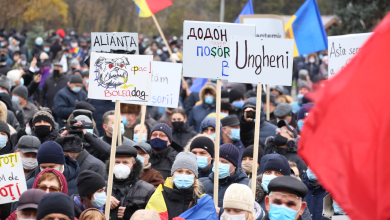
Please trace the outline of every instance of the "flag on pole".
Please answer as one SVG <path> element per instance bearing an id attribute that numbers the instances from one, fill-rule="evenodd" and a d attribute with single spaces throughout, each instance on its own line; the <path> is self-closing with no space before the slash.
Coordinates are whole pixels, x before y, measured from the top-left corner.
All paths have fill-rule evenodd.
<path id="1" fill-rule="evenodd" d="M 390 76 L 388 70 L 388 52 L 390 48 L 390 12 L 374 30 L 372 35 L 360 49 L 357 54 L 343 70 L 328 81 L 318 95 L 318 98 L 306 120 L 302 132 L 302 136 L 298 153 L 307 163 L 324 187 L 345 212 L 354 220 L 373 219 L 390 219 L 390 200 L 386 199 L 390 192 L 389 182 L 390 178 L 390 161 L 388 157 L 390 153 L 390 103 L 386 97 L 390 92 Z"/>
<path id="2" fill-rule="evenodd" d="M 294 57 L 304 54 L 320 51 L 327 49 L 327 35 L 324 28 L 322 21 L 321 16 L 316 0 L 306 0 L 304 3 L 285 25 L 285 34 L 287 39 L 294 39 Z"/>
<path id="3" fill-rule="evenodd" d="M 234 23 L 240 23 L 240 15 L 253 15 L 254 13 L 253 7 L 252 0 L 249 0 L 246 5 L 245 5 L 237 18 Z"/>
<path id="4" fill-rule="evenodd" d="M 173 4 L 171 0 L 133 0 L 137 7 L 137 10 L 139 14 L 139 17 L 150 17 L 154 14 L 167 7 Z"/>

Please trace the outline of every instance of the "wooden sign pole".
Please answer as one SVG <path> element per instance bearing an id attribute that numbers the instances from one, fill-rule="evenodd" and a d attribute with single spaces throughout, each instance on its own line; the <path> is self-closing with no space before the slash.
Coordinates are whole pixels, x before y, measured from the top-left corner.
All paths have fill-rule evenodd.
<path id="1" fill-rule="evenodd" d="M 267 91 L 266 92 L 266 105 L 267 105 L 266 109 L 267 113 L 266 117 L 267 121 L 270 121 L 270 106 L 269 108 L 270 102 L 270 87 L 268 83 L 266 86 Z"/>
<path id="2" fill-rule="evenodd" d="M 260 129 L 260 118 L 261 108 L 262 100 L 261 102 L 262 89 L 262 85 L 258 84 L 257 88 L 256 109 L 256 114 L 255 118 L 257 119 L 255 122 L 254 144 L 253 162 L 252 173 L 252 181 L 251 179 L 252 192 L 255 199 L 256 189 L 257 167 L 258 154 Z"/>
<path id="3" fill-rule="evenodd" d="M 220 138 L 220 131 L 221 133 L 220 125 L 220 121 L 221 101 L 221 79 L 217 79 L 216 100 L 216 123 L 215 132 L 216 130 L 215 137 L 215 152 L 214 167 L 215 165 L 214 174 L 214 192 L 213 197 L 215 206 L 218 206 L 218 195 L 219 175 L 219 158 Z"/>
<path id="4" fill-rule="evenodd" d="M 146 105 L 142 105 L 141 112 L 140 128 L 139 133 L 139 137 L 138 142 L 142 142 L 143 129 L 145 123 L 146 111 Z"/>

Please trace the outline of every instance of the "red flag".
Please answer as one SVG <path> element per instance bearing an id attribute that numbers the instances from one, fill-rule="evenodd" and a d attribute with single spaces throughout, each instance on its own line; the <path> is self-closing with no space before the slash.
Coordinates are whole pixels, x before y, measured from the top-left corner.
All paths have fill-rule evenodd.
<path id="1" fill-rule="evenodd" d="M 321 92 L 317 101 L 307 118 L 302 133 L 299 154 L 308 164 L 324 187 L 347 213 L 353 220 L 364 219 L 390 219 L 390 126 L 390 73 L 389 69 L 390 33 L 390 14 L 388 14 L 377 27 L 372 35 L 345 69 L 329 80 Z"/>

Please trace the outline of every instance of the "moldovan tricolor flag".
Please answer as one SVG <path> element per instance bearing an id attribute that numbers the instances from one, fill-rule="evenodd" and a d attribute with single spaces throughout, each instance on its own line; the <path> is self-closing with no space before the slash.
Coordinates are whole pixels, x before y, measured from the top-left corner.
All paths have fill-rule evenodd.
<path id="1" fill-rule="evenodd" d="M 134 2 L 137 6 L 137 10 L 139 14 L 139 17 L 150 17 L 154 14 L 167 7 L 171 5 L 173 5 L 172 4 L 171 0 L 133 0 Z"/>
<path id="2" fill-rule="evenodd" d="M 341 72 L 330 79 L 325 85 L 308 116 L 303 127 L 300 143 L 299 155 L 306 161 L 324 187 L 352 220 L 381 219 L 390 219 L 390 158 L 390 73 L 389 68 L 390 34 L 390 14 L 388 14 L 374 30 L 372 35 L 361 48 L 357 54 L 347 66 Z"/>

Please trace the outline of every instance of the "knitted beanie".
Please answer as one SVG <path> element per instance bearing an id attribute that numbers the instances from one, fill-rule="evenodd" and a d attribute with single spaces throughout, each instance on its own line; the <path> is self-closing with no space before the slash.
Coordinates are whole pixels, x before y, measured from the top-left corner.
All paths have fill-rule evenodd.
<path id="1" fill-rule="evenodd" d="M 46 163 L 65 164 L 65 158 L 62 147 L 56 142 L 54 141 L 46 141 L 40 146 L 38 150 L 37 157 L 38 165 L 42 163 Z"/>
<path id="2" fill-rule="evenodd" d="M 225 192 L 223 200 L 223 208 L 232 208 L 236 209 L 245 210 L 249 212 L 254 213 L 254 202 L 253 195 L 251 190 L 247 185 L 243 184 L 234 183 L 229 186 Z"/>
<path id="3" fill-rule="evenodd" d="M 214 158 L 214 153 L 215 149 L 214 146 L 214 142 L 208 137 L 200 136 L 195 138 L 194 138 L 191 143 L 190 147 L 190 151 L 191 151 L 196 148 L 200 148 L 206 150 L 211 156 L 211 158 Z"/>
<path id="4" fill-rule="evenodd" d="M 16 69 L 14 70 L 8 71 L 7 74 L 7 78 L 10 80 L 11 86 L 15 86 L 15 83 L 20 80 L 21 74 L 20 70 Z"/>
<path id="5" fill-rule="evenodd" d="M 190 152 L 180 152 L 176 157 L 171 169 L 171 175 L 178 169 L 183 168 L 191 170 L 195 175 L 197 179 L 198 177 L 198 172 L 197 159 L 196 155 Z"/>
<path id="6" fill-rule="evenodd" d="M 161 131 L 166 134 L 170 142 L 171 142 L 172 138 L 172 130 L 168 125 L 163 123 L 158 123 L 160 124 L 155 125 L 152 129 L 150 133 L 151 134 L 155 131 Z"/>
<path id="7" fill-rule="evenodd" d="M 27 87 L 23 85 L 18 85 L 20 86 L 15 87 L 13 91 L 12 92 L 12 93 L 21 97 L 25 99 L 28 99 L 28 92 Z"/>
<path id="8" fill-rule="evenodd" d="M 33 115 L 32 123 L 35 128 L 35 123 L 41 120 L 43 120 L 49 123 L 53 128 L 55 123 L 53 118 L 52 113 L 49 108 L 47 108 L 45 107 L 40 110 L 35 112 L 34 117 Z"/>
<path id="9" fill-rule="evenodd" d="M 87 196 L 92 194 L 106 186 L 106 184 L 104 178 L 99 174 L 93 171 L 87 170 L 83 170 L 85 171 L 80 172 L 77 178 L 77 185 L 78 191 L 80 196 Z"/>
<path id="10" fill-rule="evenodd" d="M 83 82 L 81 76 L 77 74 L 75 74 L 71 76 L 69 80 L 69 83 L 78 83 L 82 84 Z"/>
<path id="11" fill-rule="evenodd" d="M 0 78 L 0 87 L 1 87 L 7 90 L 9 94 L 11 91 L 11 82 L 9 78 L 7 76 L 3 75 Z"/>
<path id="12" fill-rule="evenodd" d="M 8 124 L 2 121 L 0 121 L 0 131 L 5 132 L 8 136 L 9 139 L 10 137 L 10 130 Z"/>
<path id="13" fill-rule="evenodd" d="M 231 103 L 237 100 L 245 98 L 244 97 L 244 95 L 238 90 L 234 89 L 230 91 L 229 94 L 229 102 Z"/>
<path id="14" fill-rule="evenodd" d="M 255 146 L 251 145 L 247 147 L 242 154 L 242 156 L 241 161 L 242 161 L 244 157 L 248 157 L 253 158 L 254 148 L 254 147 Z M 259 144 L 258 149 L 258 158 L 257 163 L 260 164 L 261 159 L 264 155 L 263 149 Z"/>
<path id="15" fill-rule="evenodd" d="M 235 167 L 237 167 L 239 162 L 239 152 L 236 146 L 230 143 L 228 143 L 220 146 L 220 157 L 225 159 L 232 163 Z"/>
<path id="16" fill-rule="evenodd" d="M 69 217 L 69 219 L 74 219 L 74 207 L 73 202 L 69 196 L 63 193 L 56 193 L 52 192 L 54 193 L 49 193 L 44 196 L 39 203 L 37 213 L 36 219 L 42 219 L 46 216 L 50 214 L 56 213 L 65 215 Z"/>
<path id="17" fill-rule="evenodd" d="M 276 171 L 281 173 L 285 176 L 289 176 L 291 173 L 291 169 L 289 165 L 288 161 L 285 157 L 281 155 L 277 155 L 277 156 L 268 159 L 266 163 L 265 161 L 264 167 L 262 172 L 264 172 L 270 170 Z"/>

